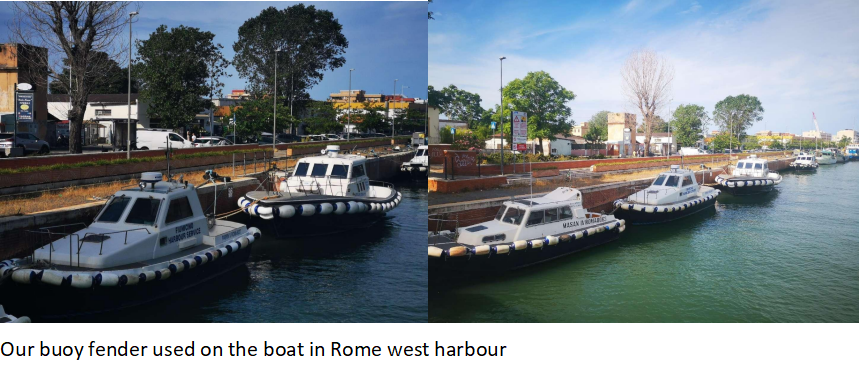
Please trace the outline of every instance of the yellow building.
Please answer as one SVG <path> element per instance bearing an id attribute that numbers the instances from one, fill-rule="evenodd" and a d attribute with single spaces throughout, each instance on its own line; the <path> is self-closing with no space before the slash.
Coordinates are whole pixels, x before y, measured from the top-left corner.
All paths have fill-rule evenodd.
<path id="1" fill-rule="evenodd" d="M 28 83 L 32 85 L 35 92 L 34 99 L 34 122 L 28 125 L 24 124 L 19 125 L 18 130 L 31 132 L 41 138 L 45 138 L 46 124 L 48 118 L 47 101 L 47 70 L 43 68 L 40 73 L 35 67 L 29 65 L 27 61 L 40 54 L 47 60 L 47 50 L 43 48 L 20 44 L 1 44 L 0 49 L 0 114 L 7 115 L 15 113 L 15 88 L 18 83 Z M 3 124 L 7 126 L 0 125 L 0 131 L 12 131 L 11 124 Z"/>

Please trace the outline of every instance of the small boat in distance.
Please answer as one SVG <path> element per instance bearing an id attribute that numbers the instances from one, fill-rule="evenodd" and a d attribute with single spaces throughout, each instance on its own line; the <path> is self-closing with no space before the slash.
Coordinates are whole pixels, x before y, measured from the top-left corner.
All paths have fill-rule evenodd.
<path id="1" fill-rule="evenodd" d="M 426 178 L 429 173 L 429 150 L 427 145 L 419 145 L 413 158 L 409 161 L 402 164 L 401 171 L 410 173 L 411 177 L 416 178 Z"/>
<path id="2" fill-rule="evenodd" d="M 364 156 L 348 154 L 343 156 L 338 145 L 328 145 L 321 156 L 306 157 L 299 160 L 292 172 L 273 170 L 269 177 L 275 190 L 251 191 L 238 200 L 239 207 L 249 215 L 269 222 L 279 238 L 330 234 L 369 226 L 378 221 L 402 202 L 402 195 L 390 183 L 371 181 L 365 169 L 366 160 Z"/>
<path id="3" fill-rule="evenodd" d="M 816 157 L 816 161 L 817 161 L 819 165 L 828 165 L 837 163 L 837 158 L 833 151 L 827 149 L 819 151 Z"/>
<path id="4" fill-rule="evenodd" d="M 853 145 L 848 145 L 846 148 L 846 154 L 848 161 L 858 161 L 858 150 L 860 150 L 860 145 L 856 144 L 851 144 Z"/>
<path id="5" fill-rule="evenodd" d="M 800 152 L 796 157 L 794 161 L 788 165 L 798 171 L 813 171 L 817 170 L 819 166 L 815 159 L 815 157 L 808 153 Z"/>
<path id="6" fill-rule="evenodd" d="M 41 229 L 35 232 L 44 242 L 28 258 L 8 260 L 0 263 L 0 278 L 11 278 L 0 289 L 5 307 L 13 313 L 45 318 L 66 317 L 110 311 L 141 305 L 207 282 L 245 263 L 250 253 L 250 245 L 262 235 L 258 229 L 239 223 L 217 219 L 203 212 L 195 186 L 171 180 L 163 181 L 161 172 L 144 172 L 139 185 L 116 192 L 107 202 L 91 224 L 69 234 L 58 226 Z M 211 171 L 206 173 L 210 182 L 221 177 Z"/>
<path id="7" fill-rule="evenodd" d="M 750 155 L 747 159 L 740 159 L 732 171 L 732 175 L 728 177 L 720 175 L 715 178 L 715 181 L 722 190 L 736 196 L 757 194 L 769 192 L 782 181 L 782 176 L 775 172 L 769 171 L 767 159 L 759 159 L 756 155 Z"/>
<path id="8" fill-rule="evenodd" d="M 499 273 L 545 262 L 615 240 L 625 229 L 625 221 L 610 214 L 591 213 L 582 207 L 582 193 L 575 188 L 561 187 L 541 197 L 522 199 L 504 202 L 495 219 L 459 229 L 455 232 L 436 233 L 428 236 L 428 268 L 431 283 L 465 277 L 470 275 Z"/>
<path id="9" fill-rule="evenodd" d="M 633 225 L 663 223 L 684 217 L 712 207 L 721 191 L 714 188 L 700 185 L 696 180 L 694 173 L 688 169 L 682 169 L 677 165 L 672 165 L 669 171 L 659 174 L 650 186 L 623 199 L 616 200 L 613 204 L 616 208 L 614 215 Z"/>

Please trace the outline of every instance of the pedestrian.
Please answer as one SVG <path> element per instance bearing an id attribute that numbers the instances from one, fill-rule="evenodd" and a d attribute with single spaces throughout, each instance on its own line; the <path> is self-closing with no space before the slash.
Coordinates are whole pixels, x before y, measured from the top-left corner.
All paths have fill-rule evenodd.
<path id="1" fill-rule="evenodd" d="M 197 138 L 195 134 L 193 133 L 192 132 L 191 138 L 192 142 L 196 141 L 196 137 Z"/>

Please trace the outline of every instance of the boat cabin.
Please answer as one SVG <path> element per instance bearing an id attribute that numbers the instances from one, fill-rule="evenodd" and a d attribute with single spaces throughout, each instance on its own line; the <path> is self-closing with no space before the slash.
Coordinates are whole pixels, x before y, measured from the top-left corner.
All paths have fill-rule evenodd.
<path id="1" fill-rule="evenodd" d="M 526 240 L 572 232 L 607 222 L 607 216 L 596 213 L 589 213 L 582 206 L 582 196 L 580 191 L 574 188 L 562 187 L 541 197 L 509 201 L 505 201 L 493 220 L 459 229 L 457 242 L 470 245 L 476 245 L 509 243 L 519 240 Z"/>
<path id="2" fill-rule="evenodd" d="M 733 176 L 761 177 L 761 178 L 768 177 L 768 173 L 769 173 L 767 160 L 763 159 L 759 159 L 756 155 L 752 155 L 745 159 L 739 160 L 732 173 Z"/>
<path id="3" fill-rule="evenodd" d="M 323 151 L 323 155 L 303 158 L 298 161 L 291 176 L 282 178 L 278 191 L 283 193 L 316 194 L 338 196 L 366 196 L 370 187 L 365 168 L 366 158 L 358 155 L 345 155 L 339 154 L 340 148 L 336 145 L 330 145 Z"/>
<path id="4" fill-rule="evenodd" d="M 229 222 L 223 222 L 210 226 L 201 207 L 195 186 L 172 181 L 164 182 L 160 172 L 143 173 L 139 186 L 118 191 L 108 200 L 91 225 L 69 236 L 39 232 L 50 243 L 39 248 L 34 253 L 35 260 L 63 266 L 76 266 L 84 268 L 101 269 L 147 261 L 166 256 L 203 244 L 214 245 L 239 236 L 244 230 L 239 229 L 245 225 Z"/>
<path id="5" fill-rule="evenodd" d="M 681 169 L 679 165 L 671 165 L 669 171 L 660 173 L 650 186 L 628 197 L 627 201 L 631 203 L 654 205 L 672 204 L 695 197 L 699 190 L 699 184 L 696 179 L 695 175 L 690 169 Z"/>
<path id="6" fill-rule="evenodd" d="M 427 145 L 420 145 L 417 150 L 414 156 L 409 163 L 413 164 L 417 164 L 428 165 L 429 149 Z"/>

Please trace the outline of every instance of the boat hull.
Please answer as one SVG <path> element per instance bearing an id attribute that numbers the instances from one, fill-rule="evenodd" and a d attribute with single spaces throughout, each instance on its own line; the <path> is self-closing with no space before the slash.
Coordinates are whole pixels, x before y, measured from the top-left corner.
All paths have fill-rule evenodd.
<path id="1" fill-rule="evenodd" d="M 141 306 L 171 296 L 193 291 L 219 276 L 245 264 L 250 254 L 250 247 L 242 249 L 211 262 L 173 274 L 168 279 L 145 282 L 133 285 L 108 287 L 95 285 L 88 288 L 78 288 L 40 283 L 22 284 L 14 282 L 5 282 L 0 288 L 5 308 L 16 315 L 26 315 L 37 321 L 45 319 L 64 319 L 122 310 Z"/>
<path id="2" fill-rule="evenodd" d="M 255 225 L 268 225 L 278 238 L 287 238 L 313 236 L 335 234 L 353 230 L 366 228 L 375 224 L 385 216 L 384 212 L 376 214 L 372 213 L 333 215 L 335 214 L 323 215 L 317 215 L 306 217 L 294 217 L 286 219 L 280 219 L 266 220 L 255 217 L 252 218 L 256 220 Z"/>
<path id="3" fill-rule="evenodd" d="M 508 253 L 500 254 L 492 253 L 485 255 L 471 255 L 456 257 L 443 256 L 437 257 L 428 257 L 428 279 L 430 283 L 445 283 L 466 278 L 495 275 L 547 262 L 616 240 L 623 229 L 616 228 L 565 242 L 560 242 L 556 245 L 545 245 L 540 248 L 528 248 L 520 250 L 511 249 Z M 433 246 L 433 237 L 428 243 Z"/>
<path id="4" fill-rule="evenodd" d="M 649 206 L 645 206 L 646 211 L 636 210 L 617 209 L 612 213 L 616 218 L 623 219 L 629 224 L 636 225 L 643 225 L 664 223 L 672 221 L 713 208 L 717 199 L 715 198 L 703 202 L 700 204 L 692 206 L 683 210 L 677 210 L 673 212 L 653 212 L 653 208 L 649 208 Z"/>
<path id="5" fill-rule="evenodd" d="M 723 188 L 722 191 L 726 192 L 731 195 L 736 196 L 744 196 L 762 194 L 767 193 L 773 190 L 774 185 L 759 185 L 757 186 L 736 187 L 732 188 Z"/>

